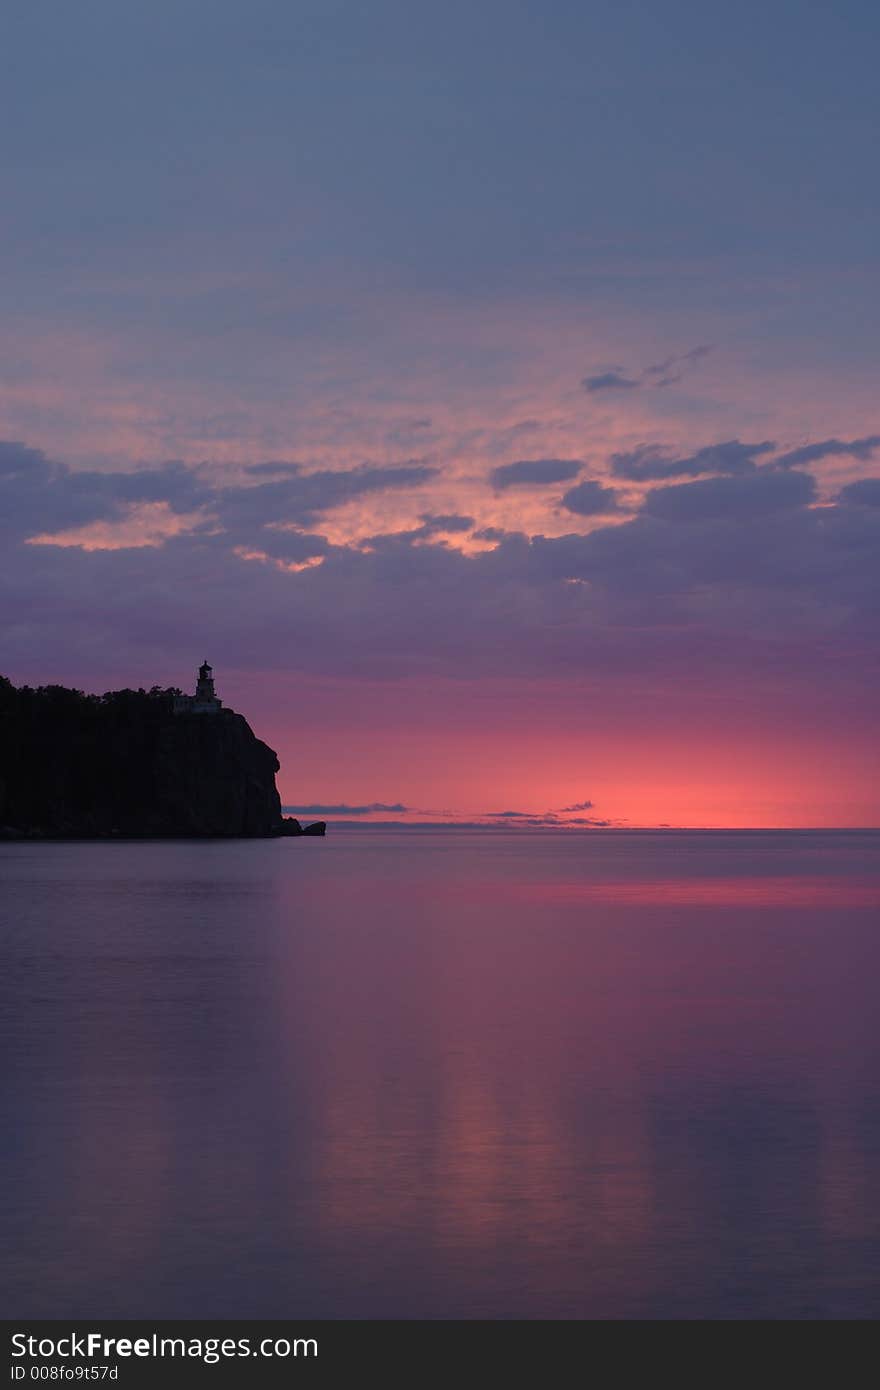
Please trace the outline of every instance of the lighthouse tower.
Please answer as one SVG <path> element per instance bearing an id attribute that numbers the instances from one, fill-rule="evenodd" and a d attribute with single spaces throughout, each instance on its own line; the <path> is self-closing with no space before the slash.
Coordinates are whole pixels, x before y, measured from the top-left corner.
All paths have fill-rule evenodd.
<path id="1" fill-rule="evenodd" d="M 212 666 L 206 661 L 199 668 L 195 697 L 197 702 L 215 701 L 215 695 Z"/>
<path id="2" fill-rule="evenodd" d="M 192 706 L 192 712 L 197 713 L 216 713 L 221 707 L 221 702 L 216 698 L 214 684 L 212 666 L 205 660 L 199 669 L 194 700 Z"/>
<path id="3" fill-rule="evenodd" d="M 174 713 L 188 713 L 211 714 L 219 712 L 223 703 L 216 697 L 213 676 L 213 670 L 210 664 L 206 661 L 199 667 L 195 696 L 179 696 L 174 699 Z"/>

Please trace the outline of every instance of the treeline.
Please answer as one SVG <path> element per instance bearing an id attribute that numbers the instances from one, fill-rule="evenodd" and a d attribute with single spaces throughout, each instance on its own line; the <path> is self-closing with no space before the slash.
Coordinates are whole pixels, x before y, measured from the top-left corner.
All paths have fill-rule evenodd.
<path id="1" fill-rule="evenodd" d="M 127 688 L 98 694 L 86 693 L 78 689 L 53 684 L 35 687 L 25 685 L 17 688 L 6 676 L 0 675 L 0 713 L 6 714 L 30 707 L 41 713 L 47 710 L 84 712 L 88 707 L 148 711 L 147 701 L 162 701 L 167 705 L 183 693 L 180 688 L 154 685 L 148 690 L 141 687 L 136 690 Z"/>

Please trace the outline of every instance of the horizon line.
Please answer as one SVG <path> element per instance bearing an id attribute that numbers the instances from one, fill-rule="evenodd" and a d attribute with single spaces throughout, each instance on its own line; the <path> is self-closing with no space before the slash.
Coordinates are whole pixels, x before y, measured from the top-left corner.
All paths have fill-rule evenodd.
<path id="1" fill-rule="evenodd" d="M 417 821 L 389 820 L 373 821 L 365 819 L 323 817 L 326 824 L 344 828 L 367 829 L 382 829 L 386 828 L 428 830 L 433 829 L 501 831 L 507 833 L 561 831 L 584 834 L 681 833 L 770 834 L 779 833 L 840 834 L 847 833 L 880 834 L 880 825 L 837 825 L 833 826 L 767 825 L 734 826 L 716 825 L 707 826 L 655 824 L 616 826 L 588 826 L 564 823 L 550 824 L 527 824 L 506 822 L 466 821 Z M 294 814 L 289 808 L 281 807 L 285 814 Z"/>

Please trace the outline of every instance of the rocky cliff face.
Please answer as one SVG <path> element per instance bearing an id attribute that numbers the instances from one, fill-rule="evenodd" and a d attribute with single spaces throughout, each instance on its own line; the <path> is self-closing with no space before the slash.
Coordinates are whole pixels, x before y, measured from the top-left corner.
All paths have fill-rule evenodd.
<path id="1" fill-rule="evenodd" d="M 97 697 L 59 687 L 18 690 L 0 677 L 0 835 L 9 837 L 204 836 L 265 836 L 301 833 L 298 824 L 283 820 L 274 776 L 280 766 L 275 752 L 255 737 L 244 717 L 229 710 L 209 715 L 172 713 L 172 692 L 116 691 Z"/>

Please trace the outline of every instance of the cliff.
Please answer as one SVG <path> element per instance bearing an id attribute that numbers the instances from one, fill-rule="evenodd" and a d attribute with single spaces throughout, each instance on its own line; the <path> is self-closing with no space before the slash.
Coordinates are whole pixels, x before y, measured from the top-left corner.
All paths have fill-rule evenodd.
<path id="1" fill-rule="evenodd" d="M 0 676 L 0 837 L 37 838 L 268 836 L 303 833 L 297 822 L 283 819 L 274 777 L 280 766 L 275 752 L 255 737 L 244 717 L 227 709 L 211 715 L 173 714 L 174 691 L 115 691 L 96 697 L 58 686 L 17 689 Z"/>

